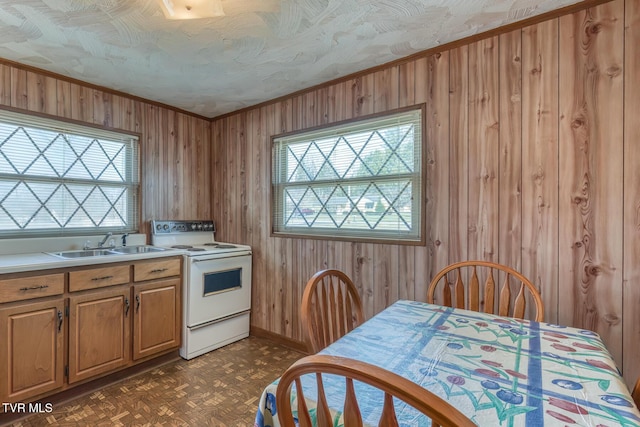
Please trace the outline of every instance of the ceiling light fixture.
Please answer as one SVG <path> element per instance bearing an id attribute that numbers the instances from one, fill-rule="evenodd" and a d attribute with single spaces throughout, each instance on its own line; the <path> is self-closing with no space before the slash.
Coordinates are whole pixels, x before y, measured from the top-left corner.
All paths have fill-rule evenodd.
<path id="1" fill-rule="evenodd" d="M 172 20 L 181 20 L 207 18 L 224 16 L 225 14 L 222 8 L 221 0 L 157 0 L 161 7 L 166 18 Z"/>

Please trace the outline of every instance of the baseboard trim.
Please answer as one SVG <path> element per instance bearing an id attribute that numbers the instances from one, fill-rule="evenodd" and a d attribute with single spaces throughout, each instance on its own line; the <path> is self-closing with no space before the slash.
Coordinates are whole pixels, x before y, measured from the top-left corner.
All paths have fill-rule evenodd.
<path id="1" fill-rule="evenodd" d="M 298 341 L 284 336 L 252 325 L 250 328 L 250 335 L 256 337 L 268 339 L 276 343 L 292 349 L 301 352 L 305 354 L 309 354 L 306 344 L 303 342 Z"/>

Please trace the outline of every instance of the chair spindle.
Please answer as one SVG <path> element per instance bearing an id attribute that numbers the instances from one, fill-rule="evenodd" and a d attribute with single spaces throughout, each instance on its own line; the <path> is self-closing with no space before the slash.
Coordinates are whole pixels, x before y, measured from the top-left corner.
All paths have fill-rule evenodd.
<path id="1" fill-rule="evenodd" d="M 514 317 L 520 318 L 524 318 L 526 306 L 525 289 L 524 290 L 525 285 L 521 282 L 520 288 L 515 300 L 514 305 Z"/>
<path id="2" fill-rule="evenodd" d="M 490 270 L 490 273 L 487 278 L 485 283 L 484 312 L 489 313 L 494 313 L 495 301 L 495 282 L 493 278 L 492 270 Z"/>
<path id="3" fill-rule="evenodd" d="M 460 271 L 458 269 L 457 281 L 456 279 L 455 290 L 456 308 L 464 308 L 465 306 L 465 300 L 464 283 L 463 283 Z"/>
<path id="4" fill-rule="evenodd" d="M 502 290 L 500 294 L 499 309 L 499 316 L 509 316 L 509 311 L 511 296 L 511 292 L 509 282 L 510 284 L 509 278 L 509 274 L 506 274 L 505 281 Z"/>
<path id="5" fill-rule="evenodd" d="M 475 268 L 474 272 L 469 284 L 469 309 L 474 311 L 478 311 L 480 302 L 479 299 L 479 282 Z M 462 269 L 458 269 L 459 272 Z"/>
<path id="6" fill-rule="evenodd" d="M 343 414 L 344 422 L 344 426 L 362 427 L 363 426 L 361 413 L 358 405 L 352 378 L 345 377 L 346 383 L 346 391 L 344 409 Z"/>
<path id="7" fill-rule="evenodd" d="M 444 279 L 445 283 L 442 290 L 443 304 L 446 306 L 451 306 L 451 284 L 449 281 L 447 276 L 445 275 Z"/>
<path id="8" fill-rule="evenodd" d="M 316 379 L 318 395 L 317 411 L 316 413 L 318 426 L 332 426 L 333 424 L 330 410 L 327 402 L 321 373 L 316 373 Z"/>
<path id="9" fill-rule="evenodd" d="M 383 410 L 379 422 L 378 427 L 398 427 L 397 417 L 394 406 L 393 401 L 393 397 L 389 394 L 385 392 L 384 399 Z"/>
<path id="10" fill-rule="evenodd" d="M 339 282 L 337 285 L 337 298 L 336 302 L 337 306 L 337 314 L 336 318 L 337 324 L 337 330 L 336 337 L 342 336 L 346 333 L 347 329 L 347 324 L 348 320 L 344 304 L 345 295 L 343 295 L 342 286 Z"/>
<path id="11" fill-rule="evenodd" d="M 330 276 L 328 285 L 329 293 L 329 301 L 328 305 L 330 309 L 330 313 L 335 313 L 335 316 L 328 316 L 329 326 L 328 328 L 330 332 L 330 342 L 335 341 L 336 337 L 341 336 L 338 331 L 338 327 L 340 314 L 337 310 L 336 301 L 336 296 L 334 278 Z"/>
<path id="12" fill-rule="evenodd" d="M 299 427 L 312 427 L 312 424 L 306 402 L 300 378 L 296 378 L 295 380 L 297 396 L 297 407 L 298 413 Z"/>

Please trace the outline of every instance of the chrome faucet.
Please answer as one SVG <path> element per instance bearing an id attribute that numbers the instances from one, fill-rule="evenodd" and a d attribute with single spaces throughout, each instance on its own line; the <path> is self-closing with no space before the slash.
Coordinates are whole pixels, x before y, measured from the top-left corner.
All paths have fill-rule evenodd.
<path id="1" fill-rule="evenodd" d="M 112 232 L 108 232 L 105 236 L 98 244 L 98 248 L 102 248 L 107 241 L 112 235 L 113 234 Z"/>
<path id="2" fill-rule="evenodd" d="M 89 240 L 86 241 L 83 247 L 84 250 L 110 249 L 114 248 L 113 239 L 111 242 L 109 246 L 105 247 L 104 245 L 107 241 L 112 235 L 113 234 L 112 232 L 108 232 L 102 240 L 94 247 L 91 246 L 91 241 Z"/>

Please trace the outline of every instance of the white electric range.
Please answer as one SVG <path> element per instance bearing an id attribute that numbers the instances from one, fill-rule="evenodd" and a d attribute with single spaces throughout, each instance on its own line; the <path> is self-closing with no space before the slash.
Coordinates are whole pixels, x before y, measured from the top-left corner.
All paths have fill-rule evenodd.
<path id="1" fill-rule="evenodd" d="M 152 245 L 180 249 L 184 250 L 183 291 L 183 312 L 182 345 L 179 354 L 187 360 L 248 336 L 250 325 L 251 291 L 251 273 L 252 255 L 250 246 L 233 244 L 215 241 L 215 226 L 213 221 L 185 221 L 155 220 L 150 222 L 152 227 Z"/>

